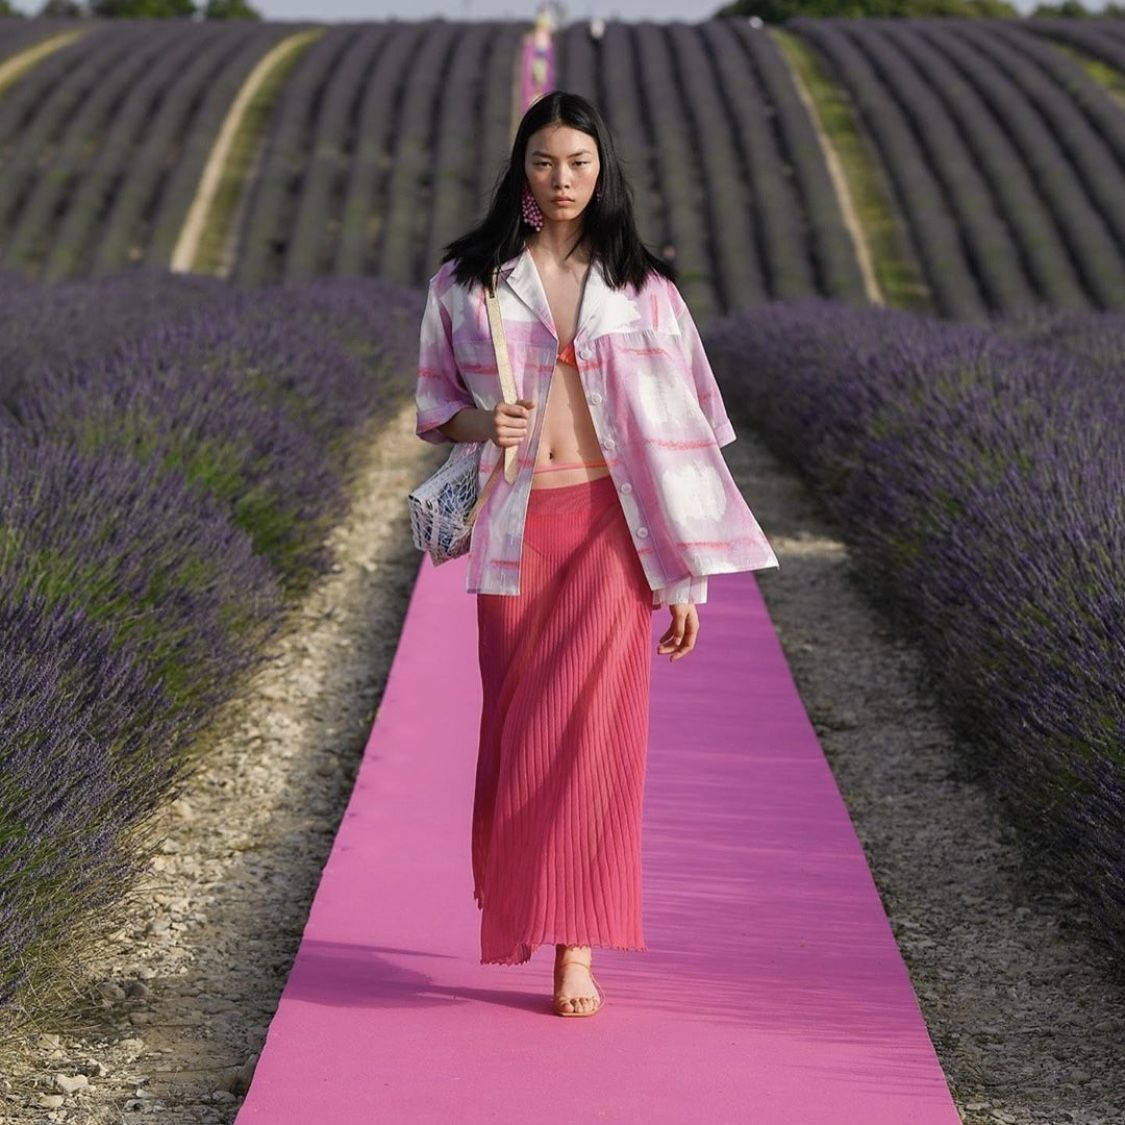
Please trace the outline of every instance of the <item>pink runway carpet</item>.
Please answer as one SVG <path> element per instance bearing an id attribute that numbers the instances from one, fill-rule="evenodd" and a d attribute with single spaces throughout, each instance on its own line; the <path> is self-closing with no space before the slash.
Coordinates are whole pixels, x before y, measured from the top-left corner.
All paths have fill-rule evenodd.
<path id="1" fill-rule="evenodd" d="M 541 945 L 523 966 L 482 965 L 468 846 L 481 689 L 476 659 L 474 596 L 464 593 L 464 558 L 436 569 L 424 555 L 394 663 L 351 798 L 315 897 L 301 943 L 237 1123 L 315 1125 L 586 1121 L 782 1125 L 956 1125 L 959 1120 L 862 851 L 790 674 L 752 573 L 713 575 L 696 651 L 676 663 L 655 656 L 643 834 L 645 953 L 594 949 L 594 971 L 608 993 L 605 1007 L 591 1019 L 561 1019 L 549 1010 L 553 946 Z M 653 652 L 669 617 L 663 608 L 653 614 Z"/>

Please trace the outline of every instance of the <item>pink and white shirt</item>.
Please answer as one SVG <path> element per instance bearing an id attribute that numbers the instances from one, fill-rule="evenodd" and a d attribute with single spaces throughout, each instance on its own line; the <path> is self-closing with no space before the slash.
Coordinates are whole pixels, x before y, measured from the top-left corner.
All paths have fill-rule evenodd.
<path id="1" fill-rule="evenodd" d="M 590 415 L 657 607 L 677 602 L 706 602 L 708 574 L 778 567 L 778 560 L 733 479 L 719 448 L 736 438 L 691 314 L 674 283 L 651 273 L 639 291 L 632 283 L 612 289 L 596 261 L 586 277 L 573 344 Z M 510 485 L 501 471 L 472 528 L 466 592 L 518 595 L 525 518 L 547 395 L 560 345 L 546 293 L 528 247 L 502 265 L 497 290 L 517 395 L 535 402 L 528 437 L 517 449 L 517 476 Z M 482 286 L 456 284 L 449 260 L 431 278 L 420 332 L 416 435 L 435 444 L 451 440 L 436 428 L 467 406 L 492 410 L 503 399 Z M 479 483 L 482 488 L 503 450 L 490 440 L 482 449 Z"/>

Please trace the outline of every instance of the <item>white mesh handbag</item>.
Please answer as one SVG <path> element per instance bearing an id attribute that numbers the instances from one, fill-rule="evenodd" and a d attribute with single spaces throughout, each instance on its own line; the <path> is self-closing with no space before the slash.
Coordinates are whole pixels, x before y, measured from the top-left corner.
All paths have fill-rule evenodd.
<path id="1" fill-rule="evenodd" d="M 508 483 L 515 482 L 517 446 L 506 447 L 484 487 L 478 494 L 480 461 L 485 442 L 456 442 L 442 467 L 408 494 L 413 541 L 420 550 L 428 551 L 434 564 L 438 565 L 463 554 L 469 549 L 472 528 L 479 511 L 496 481 L 496 471 L 503 462 Z M 486 289 L 486 300 L 492 338 L 504 402 L 516 402 L 516 394 L 495 287 L 498 272 L 493 275 L 492 285 Z"/>

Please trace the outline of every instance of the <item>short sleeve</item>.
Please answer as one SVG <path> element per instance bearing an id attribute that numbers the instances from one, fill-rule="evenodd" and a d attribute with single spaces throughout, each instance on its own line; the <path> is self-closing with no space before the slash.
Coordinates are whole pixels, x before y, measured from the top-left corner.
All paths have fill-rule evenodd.
<path id="1" fill-rule="evenodd" d="M 451 323 L 448 311 L 439 298 L 435 284 L 431 280 L 420 330 L 418 370 L 416 388 L 416 435 L 429 442 L 441 443 L 453 440 L 436 428 L 465 408 L 476 407 L 476 402 L 465 384 L 455 361 L 451 336 Z"/>
<path id="2" fill-rule="evenodd" d="M 674 584 L 653 590 L 653 607 L 686 602 L 693 604 L 704 604 L 707 600 L 708 576 L 690 576 Z"/>
<path id="3" fill-rule="evenodd" d="M 736 434 L 728 417 L 717 382 L 706 354 L 699 333 L 686 303 L 676 286 L 670 282 L 670 289 L 676 321 L 680 331 L 685 358 L 689 365 L 697 400 L 715 435 L 717 444 L 721 447 L 735 440 Z"/>

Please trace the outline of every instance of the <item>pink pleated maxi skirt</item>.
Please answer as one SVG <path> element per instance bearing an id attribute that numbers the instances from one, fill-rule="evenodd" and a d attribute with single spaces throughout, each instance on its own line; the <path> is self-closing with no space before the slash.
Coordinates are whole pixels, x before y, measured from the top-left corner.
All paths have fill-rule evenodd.
<path id="1" fill-rule="evenodd" d="M 545 942 L 646 951 L 642 922 L 641 824 L 649 722 L 652 595 L 610 475 L 587 482 L 530 490 L 523 546 L 519 596 L 477 594 L 479 656 L 483 693 L 472 830 L 473 893 L 481 912 L 481 963 L 519 964 L 530 959 L 534 947 Z"/>

